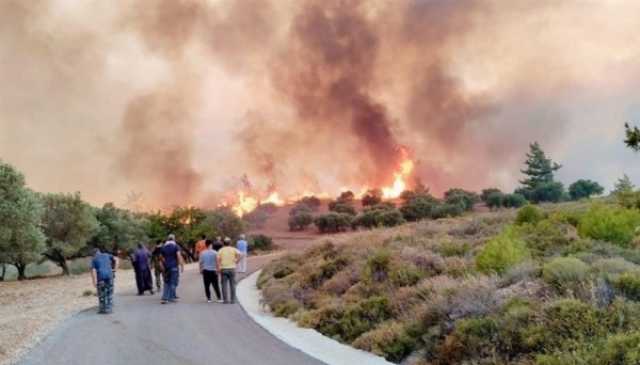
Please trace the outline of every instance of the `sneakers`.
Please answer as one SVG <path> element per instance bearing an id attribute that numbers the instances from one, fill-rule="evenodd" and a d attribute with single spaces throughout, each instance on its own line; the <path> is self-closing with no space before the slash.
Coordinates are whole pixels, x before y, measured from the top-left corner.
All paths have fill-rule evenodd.
<path id="1" fill-rule="evenodd" d="M 208 303 L 212 303 L 212 300 L 208 299 L 207 301 Z"/>
<path id="2" fill-rule="evenodd" d="M 224 303 L 224 301 L 220 299 L 219 300 L 218 298 L 217 303 Z"/>
<path id="3" fill-rule="evenodd" d="M 161 304 L 166 304 L 169 302 L 165 300 L 163 300 L 162 299 Z"/>

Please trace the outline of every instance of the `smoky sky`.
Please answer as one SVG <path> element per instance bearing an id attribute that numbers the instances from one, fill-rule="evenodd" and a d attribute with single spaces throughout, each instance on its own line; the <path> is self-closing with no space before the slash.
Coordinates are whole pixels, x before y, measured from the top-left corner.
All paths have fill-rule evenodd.
<path id="1" fill-rule="evenodd" d="M 390 184 L 406 147 L 417 163 L 415 176 L 437 193 L 453 186 L 477 190 L 489 186 L 514 189 L 528 144 L 538 140 L 550 155 L 564 165 L 558 176 L 567 183 L 579 178 L 592 178 L 608 186 L 624 173 L 640 181 L 635 155 L 622 146 L 623 123 L 640 118 L 640 107 L 634 95 L 639 85 L 640 19 L 634 17 L 640 5 L 629 2 L 608 3 L 468 1 L 341 1 L 122 0 L 105 3 L 77 3 L 60 0 L 0 1 L 0 158 L 24 171 L 32 188 L 44 191 L 79 191 L 96 205 L 111 200 L 122 206 L 131 203 L 126 196 L 140 196 L 148 209 L 183 204 L 212 205 L 230 191 L 242 187 L 245 175 L 256 190 L 276 189 L 286 195 L 311 191 L 335 193 L 341 189 Z"/>

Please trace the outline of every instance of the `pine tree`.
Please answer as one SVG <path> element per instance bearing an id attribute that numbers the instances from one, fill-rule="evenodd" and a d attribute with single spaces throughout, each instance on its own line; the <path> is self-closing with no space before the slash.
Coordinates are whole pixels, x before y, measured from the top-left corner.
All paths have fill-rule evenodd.
<path id="1" fill-rule="evenodd" d="M 627 122 L 625 125 L 626 135 L 625 144 L 630 148 L 637 152 L 640 152 L 640 129 L 635 126 L 631 127 Z"/>
<path id="2" fill-rule="evenodd" d="M 613 193 L 616 194 L 631 192 L 635 191 L 635 187 L 628 175 L 624 174 L 624 176 L 618 180 L 614 187 Z"/>
<path id="3" fill-rule="evenodd" d="M 554 172 L 560 169 L 562 166 L 554 162 L 546 156 L 545 152 L 541 148 L 538 142 L 536 142 L 530 145 L 530 152 L 526 154 L 527 160 L 525 161 L 526 169 L 520 171 L 528 177 L 520 182 L 525 189 L 534 190 L 542 184 L 554 182 Z"/>

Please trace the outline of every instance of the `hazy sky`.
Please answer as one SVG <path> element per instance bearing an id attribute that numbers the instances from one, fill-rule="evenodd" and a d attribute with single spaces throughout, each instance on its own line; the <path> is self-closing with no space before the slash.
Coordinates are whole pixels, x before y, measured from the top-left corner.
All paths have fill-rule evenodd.
<path id="1" fill-rule="evenodd" d="M 129 191 L 141 192 L 148 206 L 175 204 L 214 204 L 224 193 L 238 187 L 245 173 L 259 191 L 274 186 L 285 195 L 309 191 L 337 192 L 341 187 L 388 185 L 399 162 L 399 146 L 406 146 L 417 162 L 417 175 L 437 193 L 453 185 L 477 190 L 489 186 L 514 189 L 529 141 L 539 141 L 551 157 L 564 165 L 558 176 L 567 184 L 579 178 L 591 178 L 609 187 L 625 172 L 640 184 L 639 157 L 623 147 L 624 122 L 640 121 L 637 91 L 640 86 L 640 2 L 627 1 L 411 1 L 121 0 L 117 1 L 3 0 L 0 9 L 0 158 L 24 171 L 32 188 L 43 191 L 80 191 L 90 202 L 123 204 Z"/>

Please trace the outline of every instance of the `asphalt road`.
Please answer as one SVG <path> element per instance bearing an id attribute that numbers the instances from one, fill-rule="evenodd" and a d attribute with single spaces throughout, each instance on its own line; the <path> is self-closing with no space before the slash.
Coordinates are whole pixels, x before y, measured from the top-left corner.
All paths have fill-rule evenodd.
<path id="1" fill-rule="evenodd" d="M 23 358 L 20 364 L 25 365 L 45 364 L 50 365 L 73 365 L 168 364 L 267 365 L 278 365 L 297 364 L 321 365 L 322 363 L 283 343 L 268 333 L 251 320 L 239 305 L 226 305 L 206 302 L 201 277 L 193 266 L 181 276 L 178 291 L 180 303 L 161 305 L 159 295 L 139 297 L 133 290 L 114 297 L 114 314 L 106 316 L 96 314 L 95 310 L 84 311 L 65 322 Z M 269 258 L 252 258 L 249 262 L 249 271 L 256 269 Z"/>

